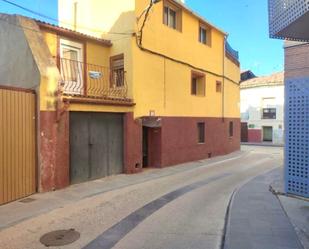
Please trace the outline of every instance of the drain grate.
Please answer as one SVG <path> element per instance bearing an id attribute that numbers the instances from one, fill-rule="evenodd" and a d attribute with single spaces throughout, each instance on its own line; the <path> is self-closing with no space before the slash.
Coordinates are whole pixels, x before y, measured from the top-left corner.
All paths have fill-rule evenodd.
<path id="1" fill-rule="evenodd" d="M 40 242 L 44 245 L 48 247 L 55 246 L 63 246 L 71 244 L 76 241 L 80 238 L 80 233 L 74 230 L 74 229 L 71 229 L 67 230 L 59 230 L 48 233 L 44 235 L 40 238 Z"/>

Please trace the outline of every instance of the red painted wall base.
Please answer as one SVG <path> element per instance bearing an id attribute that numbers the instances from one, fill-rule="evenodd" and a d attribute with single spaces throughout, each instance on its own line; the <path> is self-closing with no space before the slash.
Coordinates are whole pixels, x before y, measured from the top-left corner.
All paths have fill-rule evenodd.
<path id="1" fill-rule="evenodd" d="M 221 118 L 162 118 L 162 125 L 162 167 L 193 161 L 230 153 L 240 149 L 240 119 L 226 119 L 222 120 Z M 205 122 L 205 143 L 199 144 L 198 139 L 197 122 Z M 233 130 L 233 136 L 229 136 L 229 122 L 233 122 L 234 129 Z"/>
<path id="2" fill-rule="evenodd" d="M 261 143 L 262 141 L 262 130 L 258 129 L 249 129 L 248 132 L 248 142 L 255 143 Z"/>
<path id="3" fill-rule="evenodd" d="M 161 128 L 151 128 L 148 133 L 149 141 L 149 167 L 164 167 L 226 154 L 236 151 L 240 149 L 240 119 L 202 118 L 179 117 L 161 117 Z M 70 168 L 69 123 L 69 112 L 65 112 L 61 117 L 60 121 L 56 121 L 56 112 L 41 111 L 40 116 L 39 159 L 39 192 L 50 191 L 66 187 L 70 184 L 69 173 Z M 141 119 L 134 119 L 133 113 L 126 113 L 124 116 L 124 172 L 128 174 L 137 173 L 142 170 L 143 158 L 142 142 L 143 140 L 143 129 Z M 205 122 L 205 143 L 199 144 L 197 122 Z M 229 128 L 230 122 L 233 122 L 233 136 L 229 136 Z"/>

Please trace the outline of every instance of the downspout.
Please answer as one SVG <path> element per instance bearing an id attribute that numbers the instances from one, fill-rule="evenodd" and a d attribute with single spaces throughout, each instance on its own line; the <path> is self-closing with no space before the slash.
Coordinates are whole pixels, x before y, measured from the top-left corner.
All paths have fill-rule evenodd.
<path id="1" fill-rule="evenodd" d="M 223 73 L 222 71 L 223 76 L 222 79 L 223 77 L 222 86 L 222 122 L 225 122 L 225 61 L 226 45 L 227 35 L 224 36 L 223 45 L 223 50 L 222 65 Z"/>

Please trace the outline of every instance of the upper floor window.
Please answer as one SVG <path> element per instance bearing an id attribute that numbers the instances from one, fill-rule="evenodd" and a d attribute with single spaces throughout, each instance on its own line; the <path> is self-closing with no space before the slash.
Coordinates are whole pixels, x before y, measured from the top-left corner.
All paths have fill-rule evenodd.
<path id="1" fill-rule="evenodd" d="M 125 74 L 124 65 L 124 56 L 125 55 L 121 54 L 119 55 L 118 55 L 111 57 L 110 61 L 111 73 L 111 86 L 114 87 L 123 87 L 124 85 Z"/>
<path id="2" fill-rule="evenodd" d="M 165 1 L 164 6 L 164 15 L 163 20 L 164 24 L 171 28 L 181 31 L 181 9 L 178 8 L 167 1 Z"/>
<path id="3" fill-rule="evenodd" d="M 197 72 L 192 72 L 191 79 L 191 94 L 197 96 L 205 96 L 205 79 L 205 75 L 201 73 Z"/>
<path id="4" fill-rule="evenodd" d="M 211 35 L 210 28 L 209 28 L 205 25 L 204 24 L 200 24 L 199 27 L 199 42 L 210 46 L 211 42 Z"/>
<path id="5" fill-rule="evenodd" d="M 263 119 L 276 119 L 276 108 L 263 108 L 262 120 Z"/>
<path id="6" fill-rule="evenodd" d="M 69 94 L 79 95 L 83 93 L 85 89 L 84 88 L 84 44 L 62 38 L 58 41 L 60 41 L 60 54 L 59 63 L 62 80 L 63 88 L 64 93 Z"/>
<path id="7" fill-rule="evenodd" d="M 216 81 L 216 92 L 221 93 L 222 91 L 222 82 L 220 81 Z"/>

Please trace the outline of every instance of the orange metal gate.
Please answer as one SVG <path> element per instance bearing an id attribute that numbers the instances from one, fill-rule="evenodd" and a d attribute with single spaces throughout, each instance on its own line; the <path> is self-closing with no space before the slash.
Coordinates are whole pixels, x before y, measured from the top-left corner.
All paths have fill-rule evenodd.
<path id="1" fill-rule="evenodd" d="M 28 90 L 7 88 L 0 86 L 0 205 L 12 201 L 31 195 L 36 191 L 36 146 L 35 133 L 36 129 L 35 120 L 35 93 Z"/>

